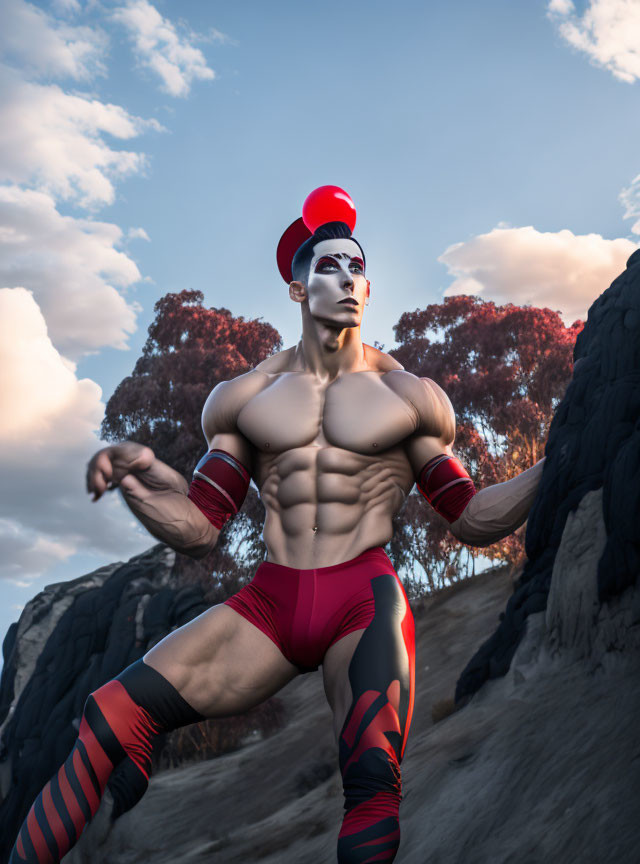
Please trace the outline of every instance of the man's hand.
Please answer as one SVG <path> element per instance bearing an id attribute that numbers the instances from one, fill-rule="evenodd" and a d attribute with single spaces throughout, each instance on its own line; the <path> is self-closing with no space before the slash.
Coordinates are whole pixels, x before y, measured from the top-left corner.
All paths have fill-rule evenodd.
<path id="1" fill-rule="evenodd" d="M 88 464 L 86 477 L 87 491 L 94 496 L 92 500 L 97 501 L 105 491 L 117 488 L 125 476 L 129 474 L 136 474 L 148 470 L 155 461 L 155 454 L 151 448 L 134 442 L 125 442 L 100 449 L 92 458 Z"/>
<path id="2" fill-rule="evenodd" d="M 92 501 L 97 501 L 105 491 L 120 487 L 124 501 L 136 517 L 154 537 L 182 553 L 199 559 L 214 547 L 220 532 L 187 496 L 189 485 L 183 476 L 157 458 L 151 448 L 134 442 L 123 442 L 97 451 L 87 466 L 87 491 L 94 496 Z"/>

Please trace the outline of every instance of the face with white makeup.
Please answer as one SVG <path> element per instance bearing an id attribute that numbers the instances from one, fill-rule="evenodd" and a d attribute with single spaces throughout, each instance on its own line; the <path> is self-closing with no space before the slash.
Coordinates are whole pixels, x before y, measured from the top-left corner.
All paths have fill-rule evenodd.
<path id="1" fill-rule="evenodd" d="M 306 281 L 301 278 L 290 284 L 290 297 L 296 302 L 302 303 L 307 302 L 310 316 L 332 327 L 349 328 L 360 326 L 364 306 L 369 295 L 369 282 L 365 277 L 362 251 L 356 242 L 348 238 L 336 238 L 319 241 L 314 247 Z"/>

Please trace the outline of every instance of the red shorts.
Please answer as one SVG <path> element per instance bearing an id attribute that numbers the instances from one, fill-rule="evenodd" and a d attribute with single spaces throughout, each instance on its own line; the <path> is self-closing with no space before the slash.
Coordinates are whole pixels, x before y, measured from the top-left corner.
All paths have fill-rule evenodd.
<path id="1" fill-rule="evenodd" d="M 265 633 L 278 647 L 286 658 L 304 672 L 317 669 L 329 647 L 350 632 L 368 627 L 376 613 L 371 580 L 383 574 L 392 574 L 406 600 L 402 585 L 388 557 L 382 548 L 375 547 L 346 562 L 324 568 L 298 569 L 267 562 L 260 564 L 252 582 L 224 602 Z"/>

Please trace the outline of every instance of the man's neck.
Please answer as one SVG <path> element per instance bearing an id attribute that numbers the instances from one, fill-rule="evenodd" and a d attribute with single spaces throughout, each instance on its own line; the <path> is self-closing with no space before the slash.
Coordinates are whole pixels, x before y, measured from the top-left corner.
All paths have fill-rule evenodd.
<path id="1" fill-rule="evenodd" d="M 311 317 L 307 309 L 302 309 L 302 338 L 296 349 L 296 359 L 305 369 L 321 379 L 334 379 L 347 372 L 365 371 L 368 367 L 365 361 L 365 354 L 359 327 L 338 329 Z"/>

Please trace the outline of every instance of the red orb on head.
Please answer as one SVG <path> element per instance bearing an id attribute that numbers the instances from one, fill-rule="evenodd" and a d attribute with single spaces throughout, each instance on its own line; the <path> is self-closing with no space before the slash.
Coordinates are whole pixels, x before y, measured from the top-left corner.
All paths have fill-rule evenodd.
<path id="1" fill-rule="evenodd" d="M 354 204 L 350 196 L 342 188 L 331 185 L 325 185 L 317 188 L 308 195 L 304 202 L 302 209 L 302 218 L 308 229 L 313 233 L 320 226 L 329 222 L 338 221 L 345 222 L 353 232 L 356 222 L 356 212 Z"/>

